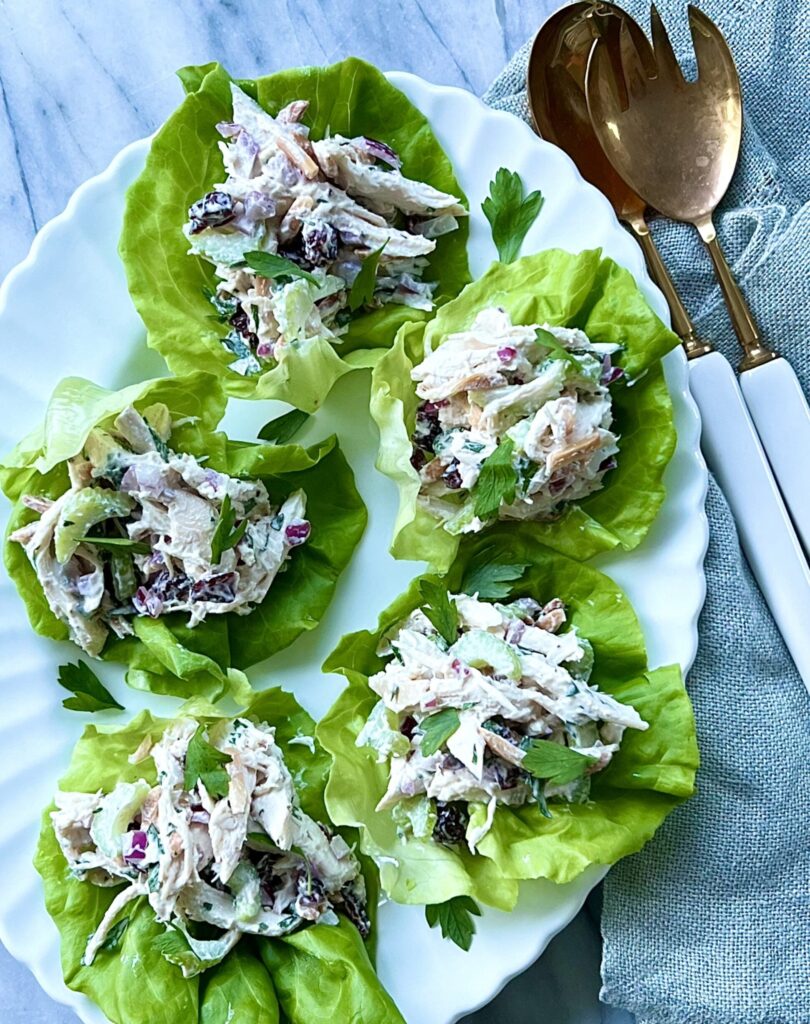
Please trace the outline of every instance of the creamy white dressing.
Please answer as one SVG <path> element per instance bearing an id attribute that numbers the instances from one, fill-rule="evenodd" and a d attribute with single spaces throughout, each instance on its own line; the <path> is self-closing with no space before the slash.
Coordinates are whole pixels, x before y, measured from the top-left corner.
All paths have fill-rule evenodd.
<path id="1" fill-rule="evenodd" d="M 481 310 L 468 330 L 450 335 L 411 370 L 420 404 L 416 417 L 413 463 L 420 477 L 419 502 L 453 534 L 477 532 L 487 524 L 476 512 L 476 488 L 487 460 L 504 443 L 511 444 L 515 497 L 501 503 L 496 516 L 501 519 L 536 519 L 550 516 L 565 503 L 580 500 L 602 487 L 605 474 L 615 465 L 619 439 L 613 430 L 612 402 L 608 387 L 622 373 L 609 362 L 618 345 L 594 345 L 581 330 L 547 325 L 516 325 L 502 308 Z"/>
<path id="2" fill-rule="evenodd" d="M 184 613 L 193 627 L 212 614 L 249 614 L 265 597 L 293 551 L 307 540 L 311 529 L 306 517 L 306 497 L 300 489 L 275 506 L 261 481 L 242 480 L 212 470 L 187 453 L 179 453 L 169 448 L 172 426 L 166 406 L 154 406 L 142 415 L 131 407 L 119 414 L 111 434 L 95 428 L 86 442 L 84 452 L 68 462 L 70 489 L 54 500 L 32 495 L 22 499 L 40 517 L 11 534 L 11 540 L 22 545 L 34 568 L 52 613 L 69 627 L 71 638 L 91 656 L 100 654 L 111 632 L 118 636 L 131 636 L 134 616 L 158 617 L 174 612 Z M 234 516 L 232 538 L 215 562 L 214 554 L 226 499 Z M 98 545 L 87 537 L 99 537 Z"/>
<path id="3" fill-rule="evenodd" d="M 587 799 L 589 775 L 606 767 L 619 748 L 625 728 L 647 729 L 637 712 L 589 683 L 592 660 L 591 645 L 572 628 L 562 631 L 567 616 L 561 601 L 555 599 L 542 606 L 527 598 L 503 605 L 462 594 L 449 595 L 458 612 L 458 640 L 450 645 L 421 610 L 416 610 L 388 636 L 378 653 L 392 656 L 381 671 L 369 677 L 369 686 L 379 697 L 356 743 L 374 749 L 379 762 L 389 764 L 389 784 L 376 809 L 391 810 L 406 834 L 429 835 L 451 845 L 465 840 L 473 850 L 491 828 L 497 804 L 519 805 L 554 798 L 577 801 Z M 583 778 L 561 787 L 533 777 L 522 765 L 533 740 L 550 741 L 593 759 Z M 487 805 L 483 825 L 468 827 L 470 803 Z M 422 749 L 426 739 L 452 715 L 436 751 Z"/>
<path id="4" fill-rule="evenodd" d="M 431 311 L 435 284 L 421 280 L 437 237 L 457 229 L 457 218 L 468 214 L 457 198 L 401 174 L 398 156 L 381 142 L 363 137 L 349 139 L 337 134 L 315 141 L 302 121 L 309 103 L 294 100 L 274 118 L 236 86 L 232 85 L 233 122 L 217 125 L 225 140 L 219 144 L 228 178 L 192 205 L 184 231 L 194 253 L 214 264 L 218 287 L 212 301 L 230 330 L 222 344 L 236 357 L 229 367 L 241 375 L 250 376 L 283 359 L 291 347 L 299 347 L 318 337 L 338 345 L 352 315 L 348 294 L 365 258 L 381 249 L 370 307 L 392 302 Z M 260 277 L 245 262 L 245 254 L 258 251 L 283 256 L 305 271 L 309 277 Z"/>
<path id="5" fill-rule="evenodd" d="M 223 796 L 210 796 L 202 779 L 186 779 L 188 750 L 200 724 L 189 718 L 173 723 L 148 750 L 157 772 L 157 782 L 120 783 L 109 793 L 58 792 L 51 817 L 56 838 L 72 874 L 81 881 L 104 886 L 125 885 L 91 936 L 84 954 L 84 964 L 91 964 L 129 901 L 145 897 L 159 921 L 185 935 L 190 952 L 175 961 L 189 977 L 220 960 L 246 934 L 282 936 L 314 922 L 336 923 L 335 908 L 344 911 L 364 933 L 367 929 L 364 885 L 358 861 L 345 840 L 308 816 L 301 807 L 272 726 L 240 718 L 211 725 L 202 733 L 205 741 L 226 757 L 227 791 Z M 199 941 L 193 935 L 194 922 L 212 925 L 224 932 L 218 939 Z"/>

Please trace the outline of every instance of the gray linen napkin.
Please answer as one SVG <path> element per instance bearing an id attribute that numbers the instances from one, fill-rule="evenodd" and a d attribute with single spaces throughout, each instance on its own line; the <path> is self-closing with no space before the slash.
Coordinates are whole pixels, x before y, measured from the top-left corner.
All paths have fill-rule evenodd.
<path id="1" fill-rule="evenodd" d="M 709 593 L 700 622 L 700 648 L 687 683 L 695 709 L 702 757 L 697 796 L 673 814 L 646 849 L 613 868 L 604 885 L 602 999 L 635 1013 L 639 1024 L 809 1024 L 810 1011 L 810 701 L 740 551 L 735 526 L 722 494 L 712 479 L 707 502 L 711 539 L 705 566 Z M 740 166 L 716 222 L 720 239 L 766 339 L 791 361 L 806 391 L 810 390 L 810 202 L 810 0 L 703 0 L 701 6 L 724 30 L 739 66 L 745 99 L 746 121 Z M 708 261 L 692 229 L 658 220 L 652 231 L 700 332 L 737 364 L 739 351 Z M 487 103 L 529 120 L 524 88 L 528 44 L 521 49 L 483 97 Z M 687 67 L 693 62 L 684 2 L 657 0 L 679 56 Z M 647 28 L 649 5 L 644 0 L 625 0 L 624 6 Z M 797 465 L 810 472 L 810 452 L 796 452 Z"/>

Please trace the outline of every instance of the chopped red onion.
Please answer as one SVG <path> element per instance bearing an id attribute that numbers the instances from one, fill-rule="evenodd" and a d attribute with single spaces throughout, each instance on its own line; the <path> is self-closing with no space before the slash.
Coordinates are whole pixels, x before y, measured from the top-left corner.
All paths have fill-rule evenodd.
<path id="1" fill-rule="evenodd" d="M 230 138 L 235 136 L 242 130 L 240 125 L 233 122 L 222 121 L 216 124 L 216 130 L 225 138 Z"/>
<path id="2" fill-rule="evenodd" d="M 145 831 L 137 830 L 135 831 L 127 832 L 123 838 L 122 849 L 123 860 L 127 863 L 133 864 L 145 859 L 148 843 L 148 836 Z"/>
<path id="3" fill-rule="evenodd" d="M 393 149 L 384 143 L 371 137 L 363 137 L 354 143 L 364 150 L 377 159 L 387 164 L 391 167 L 398 170 L 401 166 L 401 161 Z"/>
<path id="4" fill-rule="evenodd" d="M 273 198 L 258 191 L 251 191 L 246 194 L 243 201 L 244 205 L 244 214 L 247 221 L 253 223 L 272 217 L 277 213 L 277 205 Z"/>
<path id="5" fill-rule="evenodd" d="M 517 355 L 517 349 L 507 346 L 498 350 L 497 354 L 500 360 L 505 363 L 511 362 Z"/>
<path id="6" fill-rule="evenodd" d="M 624 370 L 620 367 L 613 367 L 610 355 L 606 354 L 603 359 L 602 366 L 601 383 L 607 386 L 621 379 L 624 375 Z"/>
<path id="7" fill-rule="evenodd" d="M 305 520 L 294 520 L 291 524 L 287 526 L 285 533 L 288 543 L 293 547 L 298 546 L 306 542 L 310 535 L 311 531 L 311 524 Z"/>

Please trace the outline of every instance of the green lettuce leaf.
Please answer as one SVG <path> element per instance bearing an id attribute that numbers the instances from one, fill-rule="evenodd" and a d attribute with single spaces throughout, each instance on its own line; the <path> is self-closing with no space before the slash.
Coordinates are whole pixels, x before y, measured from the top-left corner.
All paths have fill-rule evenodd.
<path id="1" fill-rule="evenodd" d="M 595 665 L 591 682 L 619 699 L 634 705 L 651 728 L 643 732 L 627 731 L 620 750 L 606 770 L 592 777 L 592 798 L 587 804 L 550 803 L 552 818 L 544 818 L 535 806 L 497 808 L 494 825 L 473 856 L 464 848 L 451 849 L 426 839 L 399 839 L 391 811 L 374 811 L 387 786 L 387 764 L 377 764 L 375 751 L 355 744 L 358 735 L 377 699 L 367 680 L 386 663 L 376 652 L 380 638 L 422 603 L 420 578 L 381 615 L 376 629 L 348 634 L 324 664 L 324 671 L 344 674 L 349 685 L 319 725 L 316 735 L 335 760 L 325 794 L 331 820 L 361 829 L 361 848 L 378 863 L 382 886 L 394 900 L 404 903 L 440 903 L 462 894 L 502 908 L 514 906 L 519 879 L 543 877 L 560 883 L 569 881 L 591 864 L 610 864 L 642 847 L 671 810 L 692 793 L 698 757 L 692 709 L 677 665 L 649 672 L 642 632 L 630 602 L 613 581 L 596 570 L 538 544 L 532 537 L 499 524 L 484 536 L 465 538 L 444 583 L 454 593 L 471 566 L 486 556 L 528 564 L 521 579 L 503 584 L 510 589 L 510 599 L 528 595 L 542 602 L 560 596 L 568 608 L 569 622 L 593 644 Z M 471 825 L 480 824 L 486 814 L 484 805 L 471 805 Z"/>
<path id="2" fill-rule="evenodd" d="M 596 250 L 574 254 L 551 249 L 506 265 L 495 263 L 479 280 L 467 286 L 457 298 L 443 306 L 429 324 L 404 325 L 390 350 L 383 355 L 372 372 L 371 411 L 381 433 L 377 467 L 396 482 L 400 499 L 391 550 L 396 558 L 428 561 L 437 571 L 446 570 L 458 547 L 458 540 L 417 503 L 420 479 L 410 462 L 411 442 L 418 402 L 410 370 L 449 333 L 467 329 L 480 309 L 500 305 L 510 313 L 514 322 L 574 326 L 583 329 L 593 342 L 618 343 L 625 347 L 613 360 L 624 368 L 631 386 L 621 381 L 612 387 L 615 430 L 620 436 L 617 468 L 607 474 L 602 490 L 570 506 L 554 521 L 513 524 L 554 549 L 582 561 L 618 546 L 628 550 L 637 546 L 647 533 L 665 498 L 663 475 L 676 444 L 672 408 L 660 361 L 679 341 L 650 309 L 630 274 Z"/>
<path id="3" fill-rule="evenodd" d="M 183 697 L 200 694 L 214 699 L 226 692 L 244 696 L 249 688 L 241 671 L 289 646 L 302 632 L 316 628 L 332 597 L 339 576 L 348 563 L 364 529 L 367 516 L 351 470 L 333 436 L 306 449 L 296 445 L 251 444 L 230 440 L 215 429 L 225 410 L 226 397 L 217 379 L 199 372 L 183 378 L 153 380 L 113 393 L 76 377 L 65 380 L 55 389 L 43 427 L 29 435 L 0 465 L 0 485 L 14 503 L 8 527 L 9 533 L 37 516 L 19 500 L 27 492 L 57 497 L 69 486 L 65 459 L 80 452 L 92 427 L 109 424 L 129 403 L 142 410 L 158 401 L 167 404 L 175 421 L 185 421 L 172 433 L 171 444 L 177 449 L 208 458 L 207 465 L 234 476 L 262 479 L 274 501 L 280 502 L 300 487 L 307 493 L 307 516 L 313 525 L 309 541 L 292 552 L 287 569 L 276 578 L 264 601 L 248 615 L 213 615 L 191 629 L 182 613 L 156 618 L 134 617 L 135 636 L 124 639 L 109 636 L 102 657 L 128 665 L 127 681 L 135 688 Z M 57 640 L 68 639 L 68 628 L 52 614 L 34 571 L 20 545 L 5 539 L 5 566 L 25 603 L 31 624 L 38 634 Z"/>
<path id="4" fill-rule="evenodd" d="M 390 345 L 398 328 L 408 321 L 428 318 L 429 314 L 393 303 L 356 316 L 337 348 L 320 339 L 288 351 L 282 363 L 256 377 L 244 378 L 227 368 L 233 357 L 218 341 L 227 330 L 211 319 L 212 308 L 203 291 L 214 286 L 214 269 L 200 258 L 187 255 L 188 243 L 181 230 L 190 204 L 225 177 L 215 124 L 231 118 L 230 76 L 219 64 L 181 69 L 179 74 L 188 95 L 154 138 L 144 171 L 129 190 L 120 247 L 132 298 L 147 328 L 149 345 L 160 351 L 175 374 L 201 369 L 218 375 L 229 394 L 247 398 L 277 398 L 310 412 L 320 405 L 337 379 L 355 367 L 368 367 Z M 329 67 L 296 69 L 237 83 L 272 114 L 295 98 L 311 101 L 305 120 L 316 140 L 329 131 L 349 136 L 364 134 L 383 140 L 400 154 L 403 173 L 464 198 L 449 162 L 424 116 L 374 67 L 353 57 Z M 436 300 L 438 305 L 457 294 L 469 278 L 466 250 L 468 227 L 465 217 L 457 231 L 439 238 L 424 277 L 438 282 Z"/>
<path id="5" fill-rule="evenodd" d="M 88 938 L 119 889 L 103 888 L 72 878 L 53 833 L 49 812 L 45 812 L 34 864 L 43 881 L 46 906 L 60 933 L 62 967 L 67 986 L 92 998 L 113 1024 L 151 1024 L 158 1019 L 166 1024 L 232 1024 L 238 1020 L 264 1024 L 312 1024 L 329 1019 L 405 1024 L 374 973 L 367 949 L 353 925 L 341 917 L 340 927 L 318 926 L 277 940 L 246 936 L 220 964 L 189 980 L 156 950 L 155 941 L 166 932 L 144 899 L 128 904 L 129 923 L 116 950 L 101 951 L 91 967 L 82 966 L 81 959 Z M 156 740 L 169 722 L 144 712 L 120 729 L 88 725 L 76 746 L 68 769 L 58 786 L 63 790 L 89 792 L 112 789 L 118 781 L 156 780 L 151 760 L 132 766 L 127 759 L 147 735 Z M 327 821 L 323 793 L 331 758 L 317 744 L 314 751 L 292 739 L 314 735 L 314 722 L 291 695 L 275 687 L 256 696 L 242 715 L 276 725 L 276 737 L 295 781 L 302 808 L 316 819 Z M 202 699 L 187 702 L 178 712 L 209 723 L 226 716 Z M 366 880 L 371 895 L 377 890 L 373 871 Z"/>

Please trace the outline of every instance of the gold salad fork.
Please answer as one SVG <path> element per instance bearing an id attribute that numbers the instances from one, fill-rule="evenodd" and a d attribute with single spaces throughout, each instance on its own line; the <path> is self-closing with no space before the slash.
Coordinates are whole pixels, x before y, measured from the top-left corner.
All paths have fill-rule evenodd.
<path id="1" fill-rule="evenodd" d="M 626 14 L 618 34 L 597 38 L 590 53 L 586 78 L 586 95 L 591 123 L 605 154 L 619 175 L 646 203 L 672 219 L 694 224 L 707 248 L 744 355 L 740 365 L 743 399 L 730 365 L 718 352 L 712 352 L 690 361 L 690 385 L 703 415 L 703 448 L 733 511 L 748 559 L 803 678 L 810 690 L 810 570 L 774 479 L 774 473 L 806 548 L 810 551 L 810 409 L 792 367 L 761 341 L 754 319 L 720 248 L 712 217 L 730 182 L 738 159 L 742 121 L 741 89 L 733 59 L 721 32 L 705 14 L 690 5 L 689 21 L 698 70 L 695 81 L 685 80 L 657 9 L 651 8 L 652 46 L 642 32 L 630 32 Z M 764 457 L 763 445 L 773 472 Z"/>

